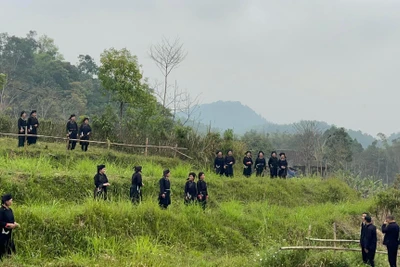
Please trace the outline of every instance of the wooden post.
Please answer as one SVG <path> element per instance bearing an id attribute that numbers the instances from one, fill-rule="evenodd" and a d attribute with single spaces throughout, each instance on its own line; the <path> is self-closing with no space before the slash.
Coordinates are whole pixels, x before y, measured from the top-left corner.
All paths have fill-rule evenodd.
<path id="1" fill-rule="evenodd" d="M 27 145 L 27 139 L 28 135 L 27 126 L 25 126 L 25 130 L 24 145 L 25 151 L 26 153 Z"/>
<path id="2" fill-rule="evenodd" d="M 307 237 L 310 238 L 311 236 L 311 227 L 312 229 L 311 223 L 308 228 L 308 230 Z M 311 242 L 308 238 L 308 244 L 311 245 Z"/>
<path id="3" fill-rule="evenodd" d="M 107 149 L 110 150 L 111 143 L 109 139 L 107 139 Z"/>
<path id="4" fill-rule="evenodd" d="M 333 237 L 335 241 L 337 239 L 336 232 L 336 222 L 334 222 L 333 225 L 333 235 L 335 237 Z M 336 242 L 334 242 L 334 247 L 336 247 Z"/>
<path id="5" fill-rule="evenodd" d="M 174 155 L 174 159 L 176 157 L 177 151 L 176 153 L 178 145 L 177 143 L 175 146 Z"/>
<path id="6" fill-rule="evenodd" d="M 148 153 L 148 140 L 149 142 L 148 138 L 146 138 L 145 149 L 145 157 L 147 157 Z"/>

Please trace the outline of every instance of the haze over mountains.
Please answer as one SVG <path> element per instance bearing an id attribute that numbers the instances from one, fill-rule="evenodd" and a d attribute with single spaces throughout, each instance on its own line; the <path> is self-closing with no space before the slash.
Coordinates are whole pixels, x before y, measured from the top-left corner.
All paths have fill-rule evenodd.
<path id="1" fill-rule="evenodd" d="M 207 125 L 216 130 L 223 131 L 227 129 L 233 129 L 235 133 L 240 135 L 253 129 L 259 131 L 267 133 L 281 132 L 294 133 L 294 129 L 293 124 L 278 124 L 270 121 L 279 121 L 279 113 L 275 112 L 271 112 L 271 114 L 267 119 L 258 114 L 251 108 L 236 101 L 219 101 L 211 103 L 199 105 L 192 117 L 197 122 L 203 125 Z M 364 148 L 368 147 L 376 138 L 369 134 L 347 128 L 347 130 L 350 136 L 362 144 Z M 319 121 L 319 127 L 323 132 L 333 126 L 326 122 L 322 121 Z M 400 137 L 400 133 L 389 135 L 388 139 L 392 140 Z M 336 125 L 337 127 L 341 127 L 340 125 Z"/>

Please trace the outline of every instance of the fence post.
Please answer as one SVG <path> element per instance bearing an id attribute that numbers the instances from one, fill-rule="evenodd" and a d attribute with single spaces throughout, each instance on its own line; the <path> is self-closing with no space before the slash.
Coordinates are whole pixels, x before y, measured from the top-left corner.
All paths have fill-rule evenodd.
<path id="1" fill-rule="evenodd" d="M 110 150 L 111 143 L 109 139 L 107 137 L 107 149 Z"/>
<path id="2" fill-rule="evenodd" d="M 308 228 L 308 237 L 311 238 L 311 230 L 312 228 L 311 223 Z M 309 240 L 308 239 L 308 244 L 311 245 L 311 241 Z"/>
<path id="3" fill-rule="evenodd" d="M 148 153 L 148 138 L 146 138 L 145 149 L 145 157 L 147 157 Z"/>
<path id="4" fill-rule="evenodd" d="M 334 222 L 333 225 L 333 230 L 334 240 L 338 239 L 337 238 L 336 233 L 336 222 Z M 334 242 L 334 247 L 336 247 L 336 242 Z"/>
<path id="5" fill-rule="evenodd" d="M 176 150 L 177 151 L 178 144 L 175 145 L 174 155 L 174 159 L 175 158 L 177 154 Z"/>
<path id="6" fill-rule="evenodd" d="M 25 151 L 26 153 L 27 145 L 27 136 L 28 138 L 27 126 L 25 126 L 25 130 L 24 145 Z"/>

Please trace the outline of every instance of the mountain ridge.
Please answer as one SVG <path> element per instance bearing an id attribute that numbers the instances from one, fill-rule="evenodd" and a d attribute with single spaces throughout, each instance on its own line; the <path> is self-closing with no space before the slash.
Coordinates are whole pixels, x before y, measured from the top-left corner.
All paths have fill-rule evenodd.
<path id="1" fill-rule="evenodd" d="M 253 109 L 239 101 L 224 101 L 220 100 L 215 102 L 198 105 L 192 115 L 194 121 L 200 124 L 204 127 L 207 126 L 217 131 L 224 131 L 227 129 L 233 129 L 236 134 L 242 135 L 248 131 L 255 130 L 259 132 L 272 133 L 294 133 L 294 123 L 288 124 L 279 124 L 268 121 L 268 119 L 257 113 Z M 375 141 L 381 142 L 376 137 L 358 130 L 346 129 L 351 137 L 361 143 L 364 148 L 368 147 L 370 145 Z M 316 121 L 323 132 L 333 126 L 339 126 L 322 121 Z M 394 133 L 386 137 L 389 142 L 400 137 L 400 133 Z"/>

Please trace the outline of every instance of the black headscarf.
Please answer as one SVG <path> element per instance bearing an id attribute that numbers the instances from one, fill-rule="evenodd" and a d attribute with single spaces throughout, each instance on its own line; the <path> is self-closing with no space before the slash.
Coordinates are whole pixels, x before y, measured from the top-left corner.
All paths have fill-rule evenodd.
<path id="1" fill-rule="evenodd" d="M 104 170 L 105 166 L 103 163 L 102 165 L 98 165 L 97 168 L 97 172 L 99 173 L 103 168 Z"/>
<path id="2" fill-rule="evenodd" d="M 7 195 L 3 195 L 1 200 L 3 205 L 4 204 L 6 204 L 4 203 L 12 199 L 12 195 L 10 194 L 5 194 Z"/>
<path id="3" fill-rule="evenodd" d="M 75 113 L 74 115 L 73 113 L 71 116 L 70 114 L 69 120 L 70 120 L 74 117 L 76 117 Z"/>
<path id="4" fill-rule="evenodd" d="M 31 115 L 35 113 L 37 113 L 37 111 L 36 110 L 32 110 L 30 114 Z"/>
<path id="5" fill-rule="evenodd" d="M 171 170 L 167 169 L 163 171 L 163 176 L 166 177 L 166 175 L 170 173 L 170 171 Z"/>
<path id="6" fill-rule="evenodd" d="M 134 169 L 135 173 L 141 172 L 142 170 L 142 166 L 135 166 Z"/>

